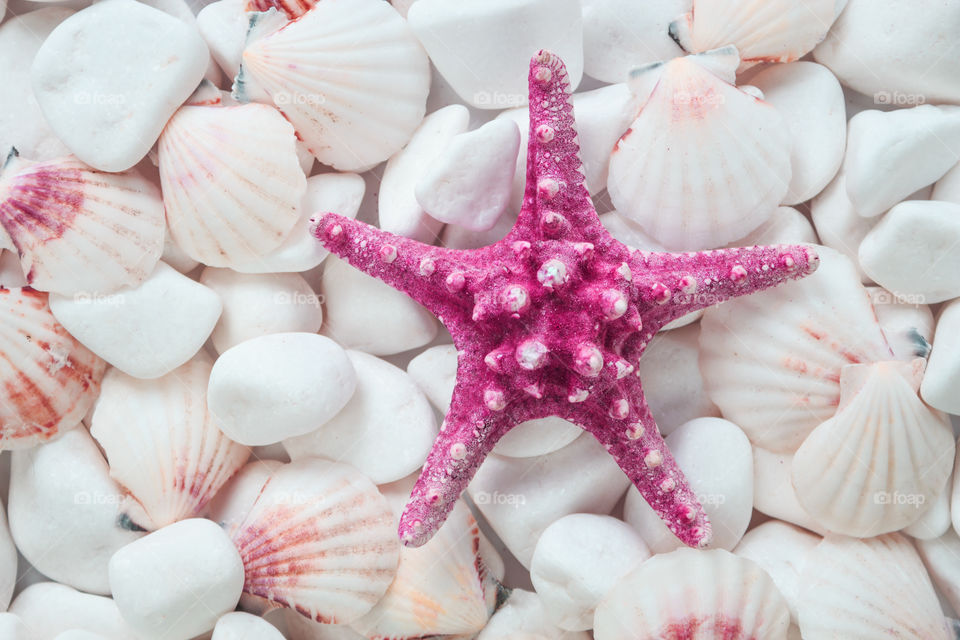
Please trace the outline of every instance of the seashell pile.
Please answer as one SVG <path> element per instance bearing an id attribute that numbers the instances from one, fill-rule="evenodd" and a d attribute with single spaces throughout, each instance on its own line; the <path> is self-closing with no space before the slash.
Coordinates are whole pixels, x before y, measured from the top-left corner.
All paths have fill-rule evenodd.
<path id="1" fill-rule="evenodd" d="M 921 0 L 54 0 L 0 0 L 0 498 L 0 640 L 952 640 L 960 633 L 960 2 Z"/>

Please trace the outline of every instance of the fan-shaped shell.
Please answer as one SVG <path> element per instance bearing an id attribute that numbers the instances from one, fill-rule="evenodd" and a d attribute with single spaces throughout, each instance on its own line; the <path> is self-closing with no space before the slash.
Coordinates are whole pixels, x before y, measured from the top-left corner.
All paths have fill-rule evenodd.
<path id="1" fill-rule="evenodd" d="M 228 439 L 215 425 L 206 407 L 206 390 L 212 363 L 202 352 L 190 361 L 160 378 L 149 380 L 136 379 L 114 368 L 104 377 L 101 393 L 91 420 L 91 433 L 103 449 L 108 460 L 111 476 L 127 493 L 122 510 L 127 519 L 144 529 L 154 530 L 177 521 L 201 515 L 207 503 L 244 464 L 249 456 L 249 449 Z"/>
<path id="2" fill-rule="evenodd" d="M 782 117 L 773 107 L 725 82 L 703 67 L 714 63 L 708 58 L 699 63 L 693 55 L 647 69 L 644 74 L 659 76 L 652 93 L 612 153 L 607 184 L 611 199 L 618 212 L 636 222 L 655 240 L 670 249 L 701 249 L 721 246 L 744 236 L 766 221 L 776 210 L 787 189 L 791 176 L 790 155 L 792 143 Z"/>
<path id="3" fill-rule="evenodd" d="M 40 162 L 32 162 L 12 155 L 0 173 L 0 223 L 9 238 L 9 246 L 18 252 L 27 282 L 36 289 L 67 295 L 82 293 L 90 295 L 110 293 L 124 286 L 134 286 L 145 280 L 159 260 L 163 248 L 164 230 L 163 209 L 158 188 L 133 170 L 111 173 L 97 171 L 71 156 Z"/>
<path id="4" fill-rule="evenodd" d="M 857 539 L 834 535 L 826 537 L 807 557 L 800 579 L 798 607 L 799 626 L 804 640 L 876 640 L 880 638 L 895 638 L 899 640 L 946 640 L 954 636 L 947 632 L 945 620 L 929 577 L 916 551 L 906 538 L 898 534 L 888 534 L 877 538 Z"/>
<path id="5" fill-rule="evenodd" d="M 365 170 L 386 159 L 404 146 L 424 117 L 430 77 L 428 57 L 404 20 L 389 4 L 380 0 L 322 0 L 297 20 L 270 34 L 248 43 L 243 53 L 242 67 L 234 87 L 235 94 L 242 100 L 265 92 L 296 129 L 300 137 L 319 161 L 344 171 Z"/>
<path id="6" fill-rule="evenodd" d="M 158 142 L 159 166 L 167 222 L 174 242 L 192 258 L 210 266 L 229 267 L 246 264 L 259 258 L 280 246 L 297 223 L 301 201 L 306 190 L 306 180 L 296 155 L 296 137 L 292 126 L 273 107 L 257 104 L 234 106 L 184 106 L 169 120 Z"/>
<path id="7" fill-rule="evenodd" d="M 251 509 L 241 521 L 228 529 L 243 559 L 245 572 L 244 592 L 262 600 L 268 605 L 289 607 L 316 621 L 341 624 L 354 622 L 369 611 L 384 594 L 396 574 L 399 544 L 392 514 L 386 500 L 371 481 L 351 466 L 312 458 L 307 458 L 279 467 L 266 481 Z"/>
<path id="8" fill-rule="evenodd" d="M 96 399 L 107 364 L 83 346 L 56 321 L 49 308 L 47 294 L 26 287 L 13 289 L 0 288 L 0 391 L 3 400 L 0 404 L 0 450 L 27 448 L 50 439 L 79 424 Z"/>
<path id="9" fill-rule="evenodd" d="M 833 416 L 840 401 L 840 372 L 845 365 L 890 360 L 894 358 L 877 321 L 867 293 L 849 259 L 828 248 L 816 247 L 821 260 L 818 271 L 802 280 L 730 301 L 708 310 L 701 322 L 700 345 L 700 366 L 708 394 L 724 416 L 742 428 L 755 445 L 779 453 L 793 452 L 816 426 Z"/>
<path id="10" fill-rule="evenodd" d="M 740 51 L 744 66 L 765 62 L 789 62 L 797 60 L 809 52 L 824 39 L 836 16 L 837 0 L 728 0 L 724 2 L 713 0 L 694 0 L 692 10 L 671 23 L 669 30 L 671 35 L 687 51 L 700 52 L 732 44 Z"/>
<path id="11" fill-rule="evenodd" d="M 954 451 L 952 430 L 946 415 L 927 407 L 917 395 L 926 360 L 916 359 L 912 363 L 893 361 L 845 366 L 840 372 L 841 399 L 837 414 L 814 429 L 797 451 L 792 464 L 792 480 L 800 503 L 809 514 L 828 530 L 848 535 L 866 537 L 901 529 L 918 519 L 943 490 L 953 466 Z"/>
<path id="12" fill-rule="evenodd" d="M 682 638 L 686 640 L 760 640 L 786 640 L 791 615 L 786 602 L 767 573 L 754 563 L 724 550 L 698 551 L 684 548 L 670 553 L 657 555 L 643 562 L 614 586 L 597 608 L 594 621 L 594 637 L 598 640 L 622 640 L 626 638 Z"/>
<path id="13" fill-rule="evenodd" d="M 421 638 L 427 636 L 457 634 L 473 635 L 483 628 L 493 610 L 497 594 L 497 583 L 489 573 L 481 557 L 479 528 L 466 505 L 458 501 L 443 527 L 426 545 L 418 548 L 401 548 L 397 576 L 384 596 L 371 611 L 351 626 L 369 638 L 396 640 Z"/>
<path id="14" fill-rule="evenodd" d="M 317 0 L 245 0 L 244 5 L 244 10 L 248 12 L 264 12 L 268 11 L 272 8 L 276 9 L 284 14 L 292 20 L 304 14 L 315 5 Z"/>

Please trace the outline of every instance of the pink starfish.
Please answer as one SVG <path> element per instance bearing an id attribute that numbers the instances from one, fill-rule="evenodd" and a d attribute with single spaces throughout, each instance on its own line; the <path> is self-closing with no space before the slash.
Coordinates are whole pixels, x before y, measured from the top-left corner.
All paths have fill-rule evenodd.
<path id="1" fill-rule="evenodd" d="M 405 544 L 419 547 L 431 538 L 498 439 L 520 422 L 555 415 L 585 428 L 599 440 L 674 534 L 689 546 L 704 546 L 710 542 L 711 527 L 701 506 L 669 452 L 648 409 L 636 371 L 638 360 L 652 336 L 666 323 L 689 312 L 810 274 L 818 264 L 816 253 L 804 246 L 755 247 L 688 253 L 651 253 L 632 250 L 611 237 L 601 225 L 584 184 L 566 69 L 558 56 L 542 50 L 532 59 L 529 77 L 530 130 L 524 203 L 513 230 L 497 244 L 474 250 L 455 250 L 425 245 L 332 213 L 315 222 L 314 233 L 328 249 L 361 270 L 408 294 L 439 317 L 448 329 L 459 352 L 457 379 L 450 408 L 401 519 L 398 533 Z"/>

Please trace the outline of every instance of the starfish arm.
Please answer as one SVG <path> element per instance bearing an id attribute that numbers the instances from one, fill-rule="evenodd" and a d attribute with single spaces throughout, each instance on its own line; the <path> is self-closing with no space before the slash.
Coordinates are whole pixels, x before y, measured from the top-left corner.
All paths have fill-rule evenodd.
<path id="1" fill-rule="evenodd" d="M 706 547 L 710 542 L 713 530 L 700 503 L 666 445 L 644 399 L 639 380 L 634 378 L 620 386 L 626 402 L 621 409 L 617 404 L 621 399 L 615 399 L 612 404 L 586 401 L 577 413 L 568 418 L 588 431 L 605 447 L 647 502 L 676 537 L 690 547 Z"/>
<path id="2" fill-rule="evenodd" d="M 811 274 L 819 265 L 819 258 L 812 247 L 801 245 L 772 245 L 683 253 L 634 252 L 630 266 L 643 277 L 636 279 L 638 297 L 641 303 L 654 312 L 648 314 L 660 326 L 676 318 L 696 310 L 715 305 L 732 298 L 750 294 Z"/>

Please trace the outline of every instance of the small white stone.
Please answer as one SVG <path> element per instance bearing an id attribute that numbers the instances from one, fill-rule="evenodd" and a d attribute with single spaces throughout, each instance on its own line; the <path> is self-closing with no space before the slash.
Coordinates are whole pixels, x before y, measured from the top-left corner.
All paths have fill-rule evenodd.
<path id="1" fill-rule="evenodd" d="M 916 548 L 940 594 L 955 611 L 960 610 L 960 538 L 955 530 L 949 530 L 941 537 L 928 540 L 917 540 Z"/>
<path id="2" fill-rule="evenodd" d="M 239 553 L 227 533 L 211 520 L 193 518 L 168 525 L 117 551 L 110 560 L 109 570 L 111 591 L 121 614 L 130 626 L 143 635 L 171 640 L 187 640 L 214 628 L 218 617 L 234 609 L 240 597 L 244 582 L 244 567 Z"/>
<path id="3" fill-rule="evenodd" d="M 929 201 L 906 201 L 896 206 L 867 234 L 858 251 L 861 267 L 874 281 L 898 296 L 916 296 L 915 303 L 931 304 L 960 296 L 960 250 L 960 204 Z"/>
<path id="4" fill-rule="evenodd" d="M 929 199 L 934 200 L 952 202 L 960 205 L 960 162 L 937 181 L 933 188 Z"/>
<path id="5" fill-rule="evenodd" d="M 454 136 L 439 155 L 425 168 L 415 186 L 416 201 L 435 220 L 458 225 L 474 231 L 485 231 L 492 228 L 508 206 L 520 142 L 520 133 L 515 123 L 507 119 L 494 119 L 475 130 Z"/>
<path id="6" fill-rule="evenodd" d="M 960 415 L 960 393 L 958 393 L 958 380 L 960 380 L 960 300 L 955 300 L 944 306 L 939 315 L 930 355 L 920 389 L 921 396 L 925 402 L 933 407 L 951 414 Z"/>
<path id="7" fill-rule="evenodd" d="M 197 15 L 197 26 L 209 49 L 210 54 L 223 71 L 231 78 L 235 77 L 239 71 L 250 20 L 244 9 L 245 0 L 218 0 L 203 7 Z"/>
<path id="8" fill-rule="evenodd" d="M 147 154 L 171 115 L 194 90 L 205 74 L 209 59 L 207 48 L 197 28 L 154 8 L 129 0 L 104 0 L 68 18 L 46 39 L 35 57 L 31 70 L 34 94 L 53 131 L 76 156 L 93 167 L 106 171 L 123 171 L 133 166 Z"/>
<path id="9" fill-rule="evenodd" d="M 35 637 L 21 619 L 17 615 L 8 612 L 4 612 L 0 614 L 0 638 L 4 638 L 4 640 L 35 640 Z"/>
<path id="10" fill-rule="evenodd" d="M 442 413 L 446 413 L 449 409 L 455 383 L 458 358 L 457 348 L 451 344 L 430 347 L 411 359 L 407 367 L 407 372 L 435 408 Z"/>
<path id="11" fill-rule="evenodd" d="M 83 293 L 71 296 L 50 295 L 50 307 L 57 320 L 86 347 L 123 372 L 138 378 L 155 378 L 166 374 L 187 361 L 201 348 L 216 324 L 222 309 L 220 300 L 213 291 L 183 275 L 162 262 L 158 262 L 152 274 L 137 287 L 121 289 L 113 294 Z"/>
<path id="12" fill-rule="evenodd" d="M 331 257 L 325 263 L 322 282 L 325 310 L 323 333 L 348 348 L 361 350 L 376 355 L 389 355 L 423 346 L 435 338 L 439 328 L 433 315 L 405 294 L 376 279 L 361 272 L 339 258 Z"/>
<path id="13" fill-rule="evenodd" d="M 710 548 L 733 549 L 746 531 L 752 513 L 753 499 L 753 463 L 750 443 L 745 434 L 733 423 L 720 418 L 706 417 L 692 420 L 683 424 L 666 438 L 667 444 L 693 491 L 699 499 L 713 526 L 713 538 Z M 624 510 L 624 519 L 638 531 L 653 552 L 663 553 L 682 547 L 682 542 L 674 536 L 633 486 L 628 492 Z"/>
<path id="14" fill-rule="evenodd" d="M 214 347 L 220 353 L 246 340 L 275 333 L 292 332 L 313 333 L 319 331 L 322 324 L 322 301 L 302 276 L 295 273 L 241 274 L 229 269 L 207 267 L 201 275 L 200 282 L 215 292 L 223 303 L 223 311 L 211 337 Z"/>
<path id="15" fill-rule="evenodd" d="M 543 639 L 588 640 L 592 636 L 587 632 L 565 631 L 551 623 L 541 598 L 536 593 L 519 588 L 510 591 L 509 597 L 490 619 L 475 640 L 539 640 Z"/>
<path id="16" fill-rule="evenodd" d="M 66 631 L 79 629 L 98 634 L 109 640 L 129 640 L 140 637 L 123 619 L 113 599 L 81 592 L 68 586 L 52 582 L 41 582 L 32 585 L 23 590 L 11 604 L 9 612 L 19 617 L 29 632 L 28 640 L 49 640 Z"/>
<path id="17" fill-rule="evenodd" d="M 357 383 L 356 389 L 345 406 L 319 428 L 301 436 L 284 441 L 284 446 L 293 460 L 307 456 L 316 456 L 352 464 L 377 484 L 392 482 L 408 475 L 422 466 L 437 434 L 438 428 L 433 411 L 427 399 L 407 373 L 391 364 L 374 356 L 358 351 L 348 351 L 347 355 L 356 373 Z"/>
<path id="18" fill-rule="evenodd" d="M 780 454 L 757 447 L 753 447 L 754 469 L 754 508 L 758 511 L 770 516 L 799 526 L 822 535 L 827 532 L 806 513 L 797 498 L 791 478 L 793 454 Z"/>
<path id="19" fill-rule="evenodd" d="M 858 252 L 860 244 L 879 219 L 860 216 L 850 200 L 846 188 L 846 177 L 842 170 L 831 183 L 817 196 L 811 202 L 811 215 L 820 243 L 841 253 L 850 259 L 855 266 L 863 282 L 870 282 L 870 278 L 864 273 L 859 261 Z"/>
<path id="20" fill-rule="evenodd" d="M 283 640 L 284 636 L 279 630 L 261 617 L 240 611 L 225 614 L 217 622 L 214 628 L 211 640 Z"/>
<path id="21" fill-rule="evenodd" d="M 234 441 L 248 445 L 266 445 L 313 431 L 330 419 L 347 404 L 357 385 L 357 377 L 352 364 L 342 348 L 329 338 L 309 333 L 277 333 L 246 341 L 224 352 L 214 363 L 208 387 L 208 406 L 221 430 Z"/>
<path id="22" fill-rule="evenodd" d="M 592 628 L 594 609 L 609 589 L 624 575 L 650 556 L 649 550 L 638 533 L 621 520 L 606 515 L 572 514 L 559 519 L 544 530 L 537 543 L 531 563 L 531 579 L 549 620 L 564 630 L 587 630 Z"/>

